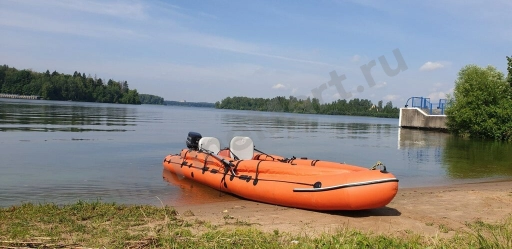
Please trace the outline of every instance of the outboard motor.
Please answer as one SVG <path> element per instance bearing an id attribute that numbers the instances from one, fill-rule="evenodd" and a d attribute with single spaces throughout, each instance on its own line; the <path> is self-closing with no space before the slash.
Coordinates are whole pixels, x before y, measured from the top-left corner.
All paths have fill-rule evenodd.
<path id="1" fill-rule="evenodd" d="M 202 137 L 200 133 L 194 132 L 189 132 L 188 135 L 186 142 L 187 148 L 195 150 L 198 150 L 198 145 L 199 141 Z"/>

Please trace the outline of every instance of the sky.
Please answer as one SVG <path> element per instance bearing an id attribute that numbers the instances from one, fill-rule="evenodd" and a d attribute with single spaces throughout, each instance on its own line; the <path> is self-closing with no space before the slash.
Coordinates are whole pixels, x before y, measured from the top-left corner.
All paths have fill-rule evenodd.
<path id="1" fill-rule="evenodd" d="M 262 1 L 202 0 L 165 1 L 59 0 L 0 0 L 0 63 L 16 68 L 72 74 L 76 71 L 100 78 L 128 82 L 130 89 L 137 89 L 139 93 L 156 95 L 168 100 L 196 102 L 217 102 L 227 97 L 240 96 L 259 98 L 272 98 L 277 96 L 316 97 L 323 103 L 352 98 L 369 99 L 376 103 L 380 100 L 393 102 L 394 106 L 403 106 L 409 97 L 416 96 L 430 97 L 434 102 L 452 92 L 459 70 L 470 63 L 482 66 L 492 65 L 506 73 L 506 56 L 512 56 L 512 1 L 508 0 L 402 0 L 388 1 L 372 0 Z"/>

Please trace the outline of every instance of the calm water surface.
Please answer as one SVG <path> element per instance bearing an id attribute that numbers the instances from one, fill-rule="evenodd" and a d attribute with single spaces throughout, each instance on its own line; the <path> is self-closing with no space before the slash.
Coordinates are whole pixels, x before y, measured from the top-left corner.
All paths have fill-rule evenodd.
<path id="1" fill-rule="evenodd" d="M 342 162 L 369 167 L 380 161 L 400 179 L 400 187 L 432 186 L 507 178 L 512 178 L 512 145 L 506 143 L 475 141 L 460 139 L 441 133 L 399 129 L 397 119 L 387 119 L 363 117 L 290 114 L 147 105 L 139 106 L 108 104 L 0 99 L 0 206 L 8 206 L 28 202 L 50 202 L 64 204 L 83 200 L 92 201 L 96 200 L 129 204 L 174 205 L 229 200 L 233 197 L 181 178 L 163 171 L 161 162 L 166 154 L 179 152 L 184 146 L 188 131 L 200 132 L 204 136 L 214 136 L 221 140 L 222 146 L 226 146 L 232 137 L 237 135 L 250 136 L 259 150 L 288 157 L 297 156 Z"/>

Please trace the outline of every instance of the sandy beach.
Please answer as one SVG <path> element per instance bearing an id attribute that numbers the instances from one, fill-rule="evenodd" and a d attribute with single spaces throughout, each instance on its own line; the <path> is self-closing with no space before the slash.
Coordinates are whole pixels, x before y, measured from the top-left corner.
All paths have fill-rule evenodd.
<path id="1" fill-rule="evenodd" d="M 294 234 L 315 235 L 325 232 L 333 232 L 339 229 L 354 229 L 375 234 L 387 234 L 399 236 L 412 233 L 429 236 L 437 236 L 444 237 L 453 235 L 457 230 L 466 229 L 467 222 L 481 221 L 492 223 L 502 221 L 512 214 L 512 180 L 499 181 L 432 187 L 410 188 L 399 189 L 398 193 L 392 202 L 385 207 L 373 210 L 355 211 L 320 212 L 278 206 L 244 200 L 229 196 L 221 201 L 202 204 L 191 204 L 174 206 L 184 220 L 195 221 L 199 220 L 223 227 L 229 227 L 236 223 L 248 225 L 261 230 L 270 232 L 277 230 Z"/>

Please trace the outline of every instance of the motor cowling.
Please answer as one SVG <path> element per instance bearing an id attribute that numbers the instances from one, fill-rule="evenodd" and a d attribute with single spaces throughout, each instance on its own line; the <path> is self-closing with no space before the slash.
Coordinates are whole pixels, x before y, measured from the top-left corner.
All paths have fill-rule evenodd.
<path id="1" fill-rule="evenodd" d="M 200 133 L 194 132 L 189 132 L 187 137 L 186 142 L 187 148 L 195 150 L 199 150 L 198 149 L 199 140 L 203 137 L 202 136 Z"/>

